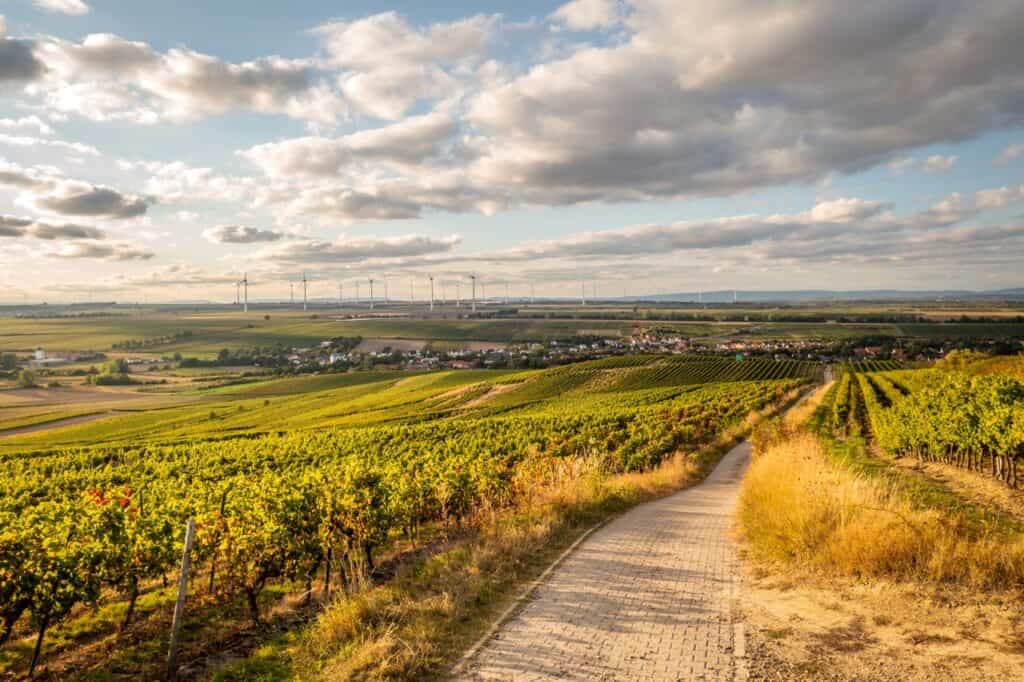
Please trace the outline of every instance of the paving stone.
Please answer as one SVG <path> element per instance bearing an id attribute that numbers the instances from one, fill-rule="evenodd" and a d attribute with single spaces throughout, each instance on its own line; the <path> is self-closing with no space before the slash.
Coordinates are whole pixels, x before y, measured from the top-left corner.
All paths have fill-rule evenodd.
<path id="1" fill-rule="evenodd" d="M 733 653 L 743 650 L 742 629 L 734 626 L 732 608 L 738 583 L 737 558 L 728 533 L 741 479 L 751 454 L 748 442 L 732 449 L 702 484 L 633 509 L 592 534 L 559 566 L 533 596 L 473 658 L 460 680 L 731 680 L 745 677 L 742 662 Z"/>

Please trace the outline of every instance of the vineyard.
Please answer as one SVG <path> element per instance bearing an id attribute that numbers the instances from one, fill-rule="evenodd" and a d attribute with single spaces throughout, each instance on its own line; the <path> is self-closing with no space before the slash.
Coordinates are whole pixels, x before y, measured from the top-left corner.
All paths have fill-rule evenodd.
<path id="1" fill-rule="evenodd" d="M 272 584 L 350 592 L 371 580 L 382 549 L 399 539 L 415 548 L 426 536 L 446 536 L 485 514 L 526 504 L 538 484 L 582 470 L 609 474 L 649 470 L 680 449 L 699 448 L 751 412 L 783 398 L 815 371 L 801 363 L 669 360 L 653 358 L 586 364 L 542 372 L 498 375 L 486 383 L 466 384 L 464 375 L 433 374 L 413 378 L 414 395 L 396 394 L 391 405 L 380 397 L 395 389 L 391 382 L 363 382 L 342 389 L 369 415 L 385 409 L 395 424 L 376 416 L 369 427 L 353 417 L 349 426 L 241 434 L 227 439 L 203 430 L 186 443 L 179 425 L 172 440 L 129 444 L 16 452 L 0 455 L 0 669 L 34 668 L 42 655 L 48 633 L 89 610 L 117 603 L 121 630 L 130 632 L 140 617 L 135 606 L 148 589 L 176 573 L 187 518 L 199 526 L 192 560 L 202 570 L 204 592 L 219 603 L 242 600 L 254 628 L 265 618 L 265 593 Z M 359 411 L 351 405 L 332 409 L 352 415 Z M 699 377 L 711 377 L 717 382 L 695 385 Z M 578 403 L 563 397 L 578 391 Z"/>
<path id="2" fill-rule="evenodd" d="M 988 373 L 981 374 L 942 367 L 918 371 L 843 372 L 823 404 L 823 419 L 832 433 L 844 438 L 854 435 L 870 436 L 882 451 L 896 457 L 911 456 L 921 460 L 939 462 L 990 475 L 1015 488 L 1019 486 L 1019 466 L 1024 454 L 1024 384 L 1010 376 Z"/>

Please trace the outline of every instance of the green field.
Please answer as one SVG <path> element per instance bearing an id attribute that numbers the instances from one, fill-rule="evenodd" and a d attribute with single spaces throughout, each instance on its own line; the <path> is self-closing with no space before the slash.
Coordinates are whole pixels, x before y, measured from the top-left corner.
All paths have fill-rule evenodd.
<path id="1" fill-rule="evenodd" d="M 175 442 L 269 432 L 416 422 L 474 414 L 481 416 L 529 410 L 561 409 L 563 404 L 582 411 L 607 401 L 635 401 L 635 392 L 668 389 L 655 397 L 659 400 L 671 398 L 692 385 L 728 381 L 753 381 L 815 378 L 820 370 L 815 363 L 765 360 L 738 361 L 722 358 L 635 356 L 534 371 L 457 370 L 425 373 L 386 371 L 314 375 L 189 391 L 185 405 L 132 407 L 131 402 L 117 407 L 119 412 L 87 423 L 4 437 L 3 429 L 89 413 L 90 409 L 78 404 L 38 410 L 38 416 L 3 421 L 4 410 L 0 408 L 0 452 L 118 443 Z"/>
<path id="2" fill-rule="evenodd" d="M 1024 323 L 1016 322 L 858 322 L 856 310 L 822 308 L 802 312 L 808 315 L 844 315 L 844 322 L 796 321 L 773 321 L 771 312 L 762 310 L 676 311 L 676 320 L 645 319 L 640 311 L 625 309 L 532 309 L 524 306 L 520 317 L 461 318 L 468 310 L 449 308 L 434 316 L 404 316 L 380 318 L 350 318 L 356 311 L 323 310 L 307 313 L 290 309 L 270 309 L 246 314 L 227 308 L 194 312 L 185 307 L 174 312 L 154 309 L 125 310 L 94 317 L 34 318 L 0 317 L 0 351 L 29 352 L 40 347 L 52 352 L 81 351 L 108 352 L 127 341 L 147 342 L 131 351 L 158 356 L 176 352 L 207 357 L 223 349 L 281 346 L 308 347 L 338 336 L 422 341 L 438 347 L 455 347 L 468 342 L 502 344 L 550 341 L 585 336 L 612 338 L 624 337 L 643 330 L 659 330 L 709 342 L 728 338 L 761 340 L 780 339 L 808 339 L 837 340 L 869 336 L 891 336 L 922 339 L 1003 338 L 1024 336 Z M 687 315 L 721 316 L 721 320 L 686 320 Z M 793 311 L 782 311 L 792 318 L 801 316 Z"/>

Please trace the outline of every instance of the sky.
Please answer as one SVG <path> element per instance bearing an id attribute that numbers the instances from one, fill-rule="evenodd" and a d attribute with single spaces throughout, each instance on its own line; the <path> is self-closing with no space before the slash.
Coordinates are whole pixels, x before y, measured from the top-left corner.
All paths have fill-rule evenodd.
<path id="1" fill-rule="evenodd" d="M 122 0 L 6 0 L 0 7 L 0 302 L 232 300 L 244 274 L 253 300 L 282 299 L 306 272 L 313 297 L 366 295 L 369 278 L 389 282 L 391 297 L 427 297 L 430 276 L 449 293 L 476 273 L 491 293 L 613 296 L 720 289 L 994 289 L 1024 286 L 1024 0 L 802 0 L 723 0 L 685 3 L 678 0 L 458 1 L 143 2 Z"/>

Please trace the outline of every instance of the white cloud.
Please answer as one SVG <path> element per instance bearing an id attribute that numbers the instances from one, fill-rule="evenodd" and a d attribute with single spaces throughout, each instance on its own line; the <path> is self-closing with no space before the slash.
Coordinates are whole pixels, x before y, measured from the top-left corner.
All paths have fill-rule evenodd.
<path id="1" fill-rule="evenodd" d="M 0 186 L 6 186 L 22 190 L 17 202 L 36 210 L 53 214 L 103 218 L 123 219 L 141 216 L 147 212 L 147 201 L 141 197 L 124 193 L 109 187 L 63 177 L 59 170 L 42 166 L 26 167 L 0 159 Z"/>
<path id="2" fill-rule="evenodd" d="M 415 28 L 396 12 L 385 12 L 354 21 L 337 21 L 324 24 L 314 29 L 313 33 L 322 39 L 332 62 L 341 66 L 370 71 L 379 67 L 400 64 L 440 63 L 449 64 L 478 56 L 489 39 L 497 22 L 497 17 L 480 15 L 449 23 L 437 23 L 425 28 Z"/>
<path id="3" fill-rule="evenodd" d="M 0 118 L 0 130 L 4 130 L 14 132 L 35 132 L 40 135 L 46 136 L 50 136 L 54 134 L 54 129 L 37 116 L 32 115 L 16 119 L 8 118 Z"/>
<path id="4" fill-rule="evenodd" d="M 75 15 L 82 15 L 87 14 L 90 10 L 89 6 L 81 0 L 33 0 L 33 3 L 39 8 L 48 12 Z"/>
<path id="5" fill-rule="evenodd" d="M 52 214 L 119 219 L 133 218 L 146 214 L 148 206 L 144 199 L 134 195 L 126 195 L 112 188 L 74 180 L 60 180 L 45 192 L 33 194 L 29 198 L 28 203 L 37 210 Z"/>
<path id="6" fill-rule="evenodd" d="M 73 241 L 61 245 L 45 254 L 51 257 L 65 259 L 88 259 L 110 261 L 125 261 L 148 260 L 154 257 L 154 253 L 126 243 L 92 242 Z"/>
<path id="7" fill-rule="evenodd" d="M 562 6 L 551 15 L 553 19 L 573 30 L 589 30 L 611 26 L 618 22 L 620 18 L 620 8 L 617 0 L 574 0 Z"/>
<path id="8" fill-rule="evenodd" d="M 345 104 L 313 60 L 270 57 L 232 64 L 181 46 L 161 54 L 145 43 L 127 40 L 113 34 L 93 34 L 76 43 L 49 36 L 38 39 L 34 51 L 35 57 L 46 67 L 45 75 L 32 85 L 28 92 L 44 97 L 48 106 L 61 113 L 81 115 L 96 120 L 125 120 L 141 124 L 152 124 L 162 121 L 183 122 L 240 109 L 287 115 L 297 119 L 331 125 L 345 112 Z"/>
<path id="9" fill-rule="evenodd" d="M 122 160 L 117 163 L 125 171 L 141 171 L 150 174 L 144 184 L 146 194 L 157 198 L 160 203 L 169 204 L 198 200 L 239 201 L 255 192 L 257 184 L 253 178 L 223 175 L 208 167 L 194 167 L 181 162 L 135 162 Z"/>
<path id="10" fill-rule="evenodd" d="M 913 157 L 905 156 L 901 156 L 890 161 L 887 165 L 891 172 L 895 175 L 901 175 L 913 166 L 917 162 Z"/>
<path id="11" fill-rule="evenodd" d="M 240 153 L 243 157 L 260 167 L 265 172 L 274 176 L 304 175 L 335 178 L 347 165 L 359 162 L 388 162 L 400 164 L 418 164 L 439 155 L 444 144 L 450 141 L 457 129 L 451 116 L 436 113 L 417 117 L 411 117 L 398 123 L 375 129 L 364 130 L 339 138 L 307 137 L 260 145 Z"/>
<path id="12" fill-rule="evenodd" d="M 976 193 L 975 198 L 975 204 L 979 210 L 987 210 L 1003 208 L 1009 205 L 1024 201 L 1024 185 L 1011 188 L 1005 187 L 983 190 Z"/>
<path id="13" fill-rule="evenodd" d="M 1009 145 L 1004 149 L 1000 153 L 996 158 L 996 162 L 1000 164 L 1007 164 L 1024 155 L 1024 144 L 1017 143 Z"/>
<path id="14" fill-rule="evenodd" d="M 80 155 L 95 156 L 99 156 L 99 151 L 93 146 L 77 143 L 26 136 L 14 136 L 0 133 L 0 144 L 5 145 L 23 147 L 30 147 L 37 146 L 54 148 Z"/>
<path id="15" fill-rule="evenodd" d="M 103 230 L 90 226 L 71 224 L 54 224 L 43 222 L 30 218 L 25 218 L 7 215 L 0 215 L 0 237 L 26 237 L 44 240 L 79 239 L 101 240 L 107 238 L 107 234 Z"/>
<path id="16" fill-rule="evenodd" d="M 237 225 L 221 225 L 204 231 L 203 236 L 208 242 L 220 244 L 246 244 L 277 241 L 284 237 L 283 233 L 276 231 Z"/>
<path id="17" fill-rule="evenodd" d="M 413 26 L 395 12 L 385 12 L 354 21 L 336 21 L 319 26 L 312 32 L 323 41 L 330 63 L 345 70 L 338 76 L 338 84 L 345 96 L 357 109 L 382 119 L 397 120 L 418 102 L 442 100 L 458 96 L 464 79 L 455 71 L 460 67 L 478 60 L 498 23 L 497 16 L 479 15 L 451 23 L 438 23 L 422 28 Z"/>
<path id="18" fill-rule="evenodd" d="M 922 170 L 927 173 L 943 173 L 949 171 L 956 162 L 958 157 L 954 155 L 950 156 L 936 155 L 931 155 L 924 160 L 921 165 Z"/>
<path id="19" fill-rule="evenodd" d="M 358 263 L 369 259 L 378 260 L 398 259 L 448 253 L 461 242 L 460 236 L 438 237 L 414 234 L 392 237 L 366 237 L 352 238 L 342 235 L 332 242 L 325 242 L 313 240 L 287 242 L 266 248 L 257 254 L 254 258 L 274 263 L 315 263 L 323 264 Z"/>

